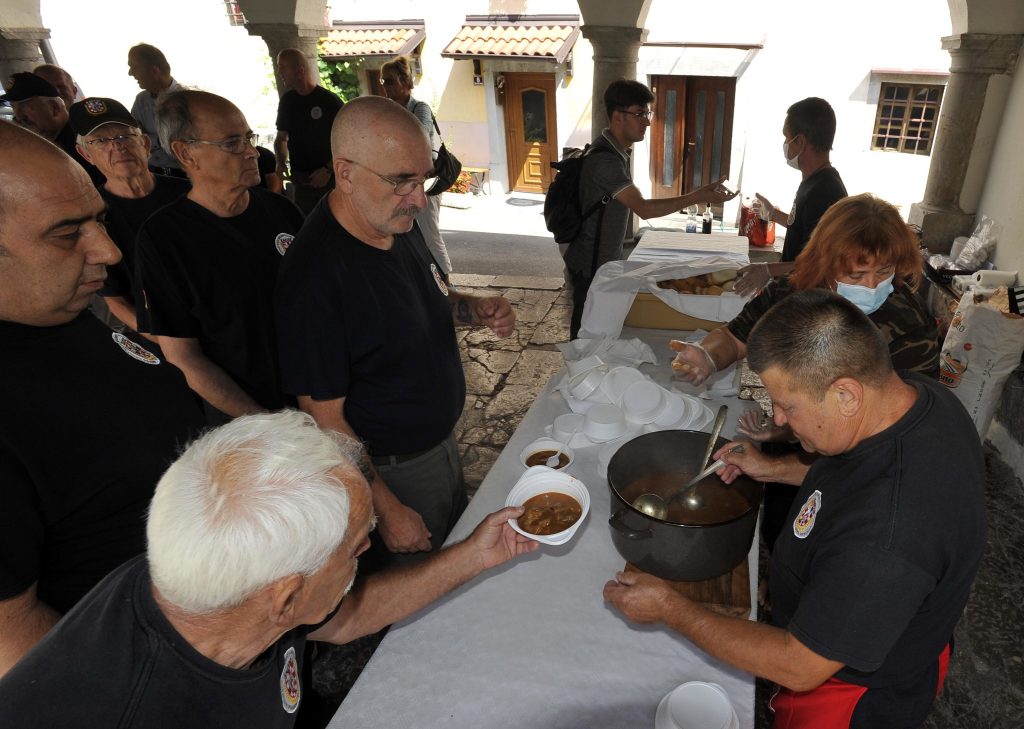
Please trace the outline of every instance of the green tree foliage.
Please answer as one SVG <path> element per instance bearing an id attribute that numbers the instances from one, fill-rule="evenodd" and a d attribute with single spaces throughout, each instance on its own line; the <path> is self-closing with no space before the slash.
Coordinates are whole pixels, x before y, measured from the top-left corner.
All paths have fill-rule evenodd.
<path id="1" fill-rule="evenodd" d="M 318 67 L 321 86 L 337 95 L 345 102 L 360 95 L 358 72 L 361 64 L 357 61 L 329 61 L 318 55 Z"/>

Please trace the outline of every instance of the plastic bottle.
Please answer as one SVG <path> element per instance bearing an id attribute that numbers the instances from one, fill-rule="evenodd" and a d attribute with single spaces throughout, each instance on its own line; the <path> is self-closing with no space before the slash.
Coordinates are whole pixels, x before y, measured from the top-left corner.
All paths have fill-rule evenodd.
<path id="1" fill-rule="evenodd" d="M 706 234 L 710 234 L 712 230 L 713 219 L 713 215 L 709 204 L 707 204 L 702 219 L 702 233 Z"/>
<path id="2" fill-rule="evenodd" d="M 687 208 L 688 216 L 685 229 L 687 233 L 697 233 L 697 226 L 695 212 L 693 205 L 692 207 Z"/>

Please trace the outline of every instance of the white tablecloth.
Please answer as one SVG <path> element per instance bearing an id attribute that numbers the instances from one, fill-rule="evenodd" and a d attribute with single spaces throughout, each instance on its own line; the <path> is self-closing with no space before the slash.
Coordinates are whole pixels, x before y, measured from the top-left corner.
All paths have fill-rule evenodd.
<path id="1" fill-rule="evenodd" d="M 542 546 L 537 552 L 482 575 L 391 630 L 329 725 L 333 729 L 387 728 L 554 729 L 652 727 L 659 699 L 678 684 L 692 680 L 714 681 L 727 689 L 743 729 L 753 728 L 754 683 L 751 675 L 724 665 L 666 629 L 634 626 L 603 602 L 602 588 L 625 563 L 610 541 L 610 496 L 605 479 L 597 474 L 597 449 L 578 449 L 570 472 L 588 486 L 592 501 L 590 514 L 573 540 L 560 547 Z M 519 460 L 520 451 L 568 407 L 549 382 L 503 451 L 451 536 L 451 540 L 464 539 L 485 515 L 502 507 L 508 492 L 524 470 Z M 628 330 L 628 336 L 642 336 L 662 358 L 662 365 L 641 368 L 664 385 L 669 380 L 668 331 Z M 732 398 L 725 433 L 734 433 L 736 419 L 748 405 Z M 756 604 L 757 537 L 750 552 L 751 604 Z"/>

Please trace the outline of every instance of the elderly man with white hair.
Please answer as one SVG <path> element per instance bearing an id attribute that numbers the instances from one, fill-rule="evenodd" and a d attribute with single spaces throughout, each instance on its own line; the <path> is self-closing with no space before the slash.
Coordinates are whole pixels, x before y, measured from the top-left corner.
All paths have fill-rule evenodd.
<path id="1" fill-rule="evenodd" d="M 343 602 L 355 579 L 358 556 L 367 548 L 374 521 L 368 485 L 359 470 L 360 446 L 351 438 L 318 428 L 309 416 L 293 411 L 241 417 L 195 441 L 168 470 L 158 485 L 148 518 L 148 554 L 124 564 L 99 585 L 0 684 L 0 698 L 6 728 L 116 724 L 120 727 L 291 727 L 307 687 L 301 683 L 303 651 L 307 639 L 345 643 L 407 616 L 480 573 L 537 547 L 506 524 L 523 511 L 509 507 L 486 517 L 466 541 L 450 546 L 420 565 L 366 577 Z"/>

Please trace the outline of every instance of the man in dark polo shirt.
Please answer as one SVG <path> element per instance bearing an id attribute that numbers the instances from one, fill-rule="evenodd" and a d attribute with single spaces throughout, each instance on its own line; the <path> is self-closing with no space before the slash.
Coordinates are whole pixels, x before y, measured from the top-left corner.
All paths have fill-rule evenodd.
<path id="1" fill-rule="evenodd" d="M 241 111 L 225 98 L 202 91 L 185 90 L 165 94 L 158 109 L 158 124 L 163 145 L 174 152 L 193 183 L 190 192 L 148 218 L 138 234 L 134 297 L 139 304 L 139 330 L 155 335 L 168 359 L 183 370 L 193 390 L 209 404 L 212 423 L 261 410 L 276 410 L 294 401 L 281 393 L 276 356 L 272 301 L 279 262 L 304 221 L 301 213 L 288 199 L 255 187 L 259 181 L 255 138 Z"/>
<path id="2" fill-rule="evenodd" d="M 297 48 L 281 50 L 277 57 L 279 76 L 289 90 L 282 95 L 279 104 L 276 124 L 278 131 L 274 144 L 277 157 L 277 173 L 283 179 L 289 178 L 288 169 L 290 163 L 290 177 L 295 193 L 295 202 L 304 214 L 309 214 L 319 199 L 329 191 L 332 180 L 331 143 L 331 129 L 334 118 L 343 103 L 336 95 L 317 84 L 310 69 L 310 61 Z"/>
<path id="3" fill-rule="evenodd" d="M 944 681 L 954 629 L 964 609 L 986 545 L 985 476 L 982 446 L 967 412 L 947 388 L 925 376 L 893 370 L 881 331 L 855 305 L 832 292 L 815 289 L 793 293 L 767 312 L 751 333 L 746 357 L 772 397 L 776 425 L 789 425 L 805 451 L 821 454 L 812 465 L 767 458 L 753 447 L 736 454 L 729 443 L 713 455 L 729 463 L 719 474 L 729 484 L 741 472 L 756 480 L 772 479 L 800 487 L 774 551 L 772 565 L 772 626 L 720 615 L 686 598 L 655 576 L 623 572 L 605 586 L 605 597 L 628 617 L 640 623 L 663 623 L 717 659 L 780 684 L 772 703 L 776 727 L 812 727 L 826 729 L 905 729 L 922 725 Z"/>
<path id="4" fill-rule="evenodd" d="M 69 111 L 71 124 L 77 135 L 77 147 L 82 156 L 101 171 L 107 180 L 98 190 L 108 206 L 106 218 L 107 233 L 122 252 L 122 260 L 109 268 L 107 278 L 100 292 L 114 316 L 133 330 L 137 330 L 136 305 L 132 291 L 136 236 L 144 221 L 157 210 L 187 193 L 190 188 L 188 180 L 153 174 L 148 168 L 150 145 L 149 137 L 142 132 L 140 125 L 122 104 L 111 98 L 90 97 L 72 105 Z"/>
<path id="5" fill-rule="evenodd" d="M 15 122 L 57 145 L 85 169 L 93 183 L 98 186 L 104 182 L 103 177 L 99 170 L 84 159 L 76 149 L 75 134 L 70 123 L 68 110 L 55 87 L 37 75 L 26 72 L 12 74 L 12 82 L 7 88 L 7 93 L 0 97 L 0 101 L 8 101 L 11 105 Z"/>
<path id="6" fill-rule="evenodd" d="M 465 383 L 454 329 L 455 321 L 489 327 L 500 338 L 512 333 L 516 316 L 505 298 L 476 298 L 449 290 L 413 219 L 425 206 L 424 183 L 429 186 L 434 164 L 427 135 L 412 113 L 383 97 L 357 98 L 340 110 L 332 133 L 336 187 L 318 204 L 282 264 L 275 303 L 284 390 L 299 397 L 299 405 L 325 427 L 360 437 L 367 445 L 375 476 L 372 482 L 374 509 L 379 519 L 377 531 L 387 551 L 375 545 L 378 560 L 392 561 L 389 553 L 410 553 L 439 548 L 468 501 L 458 451 L 452 432 L 465 402 Z"/>
<path id="7" fill-rule="evenodd" d="M 105 205 L 84 171 L 59 149 L 17 126 L 0 122 L 0 191 L 0 373 L 0 629 L 0 676 L 5 672 L 69 609 L 112 569 L 145 550 L 144 516 L 157 481 L 182 446 L 204 425 L 203 413 L 179 370 L 166 362 L 153 347 L 135 336 L 112 332 L 84 309 L 103 284 L 106 269 L 121 258 L 101 224 Z"/>

